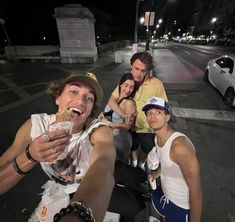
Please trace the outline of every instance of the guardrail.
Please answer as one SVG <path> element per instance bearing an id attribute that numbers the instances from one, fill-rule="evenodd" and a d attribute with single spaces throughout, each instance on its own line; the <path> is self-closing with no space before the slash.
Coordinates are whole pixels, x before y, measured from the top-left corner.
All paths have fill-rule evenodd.
<path id="1" fill-rule="evenodd" d="M 98 54 L 100 55 L 111 51 L 115 51 L 119 49 L 123 48 L 129 45 L 131 45 L 131 44 L 130 40 L 125 40 L 121 41 L 117 41 L 104 44 L 97 46 Z"/>
<path id="2" fill-rule="evenodd" d="M 33 62 L 37 61 L 52 62 L 59 62 L 61 58 L 60 56 L 59 45 L 55 45 L 53 46 L 7 46 L 3 49 L 5 50 L 7 59 L 11 61 L 24 60 L 30 60 Z M 125 40 L 121 41 L 117 41 L 99 45 L 97 47 L 98 55 L 101 55 L 108 52 L 117 50 L 127 46 L 131 44 L 132 43 L 128 40 Z"/>

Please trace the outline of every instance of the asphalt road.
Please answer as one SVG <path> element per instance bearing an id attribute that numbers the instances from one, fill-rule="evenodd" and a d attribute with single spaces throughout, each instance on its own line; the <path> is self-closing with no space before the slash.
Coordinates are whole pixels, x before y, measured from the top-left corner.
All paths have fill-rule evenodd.
<path id="1" fill-rule="evenodd" d="M 201 80 L 208 60 L 226 53 L 218 48 L 176 44 L 168 44 L 159 44 L 159 48 L 154 51 L 156 67 L 159 71 L 159 78 L 162 79 L 166 87 L 169 100 L 173 103 L 174 107 L 178 107 L 178 116 L 175 115 L 175 126 L 177 130 L 182 131 L 191 138 L 197 150 L 197 153 L 201 168 L 201 174 L 203 191 L 204 195 L 203 202 L 203 212 L 202 221 L 226 221 L 230 222 L 235 221 L 235 171 L 234 158 L 235 150 L 234 133 L 235 109 L 224 105 L 220 94 L 210 84 L 206 84 Z"/>
<path id="2" fill-rule="evenodd" d="M 233 115 L 234 109 L 226 106 L 222 103 L 222 99 L 214 88 L 202 82 L 203 71 L 205 63 L 210 57 L 216 56 L 215 50 L 203 49 L 197 50 L 175 44 L 160 44 L 158 48 L 152 51 L 156 68 L 157 75 L 164 83 L 171 104 L 181 112 L 184 111 L 185 116 L 173 117 L 172 126 L 189 136 L 197 149 L 197 153 L 201 168 L 202 184 L 204 196 L 203 203 L 203 212 L 202 221 L 205 222 L 211 221 L 216 222 L 231 222 L 235 221 L 235 167 L 233 159 L 235 155 L 234 128 L 234 120 L 226 120 L 224 112 Z M 51 113 L 55 111 L 55 107 L 44 91 L 47 85 L 51 80 L 64 78 L 67 74 L 73 70 L 78 70 L 82 72 L 91 71 L 95 73 L 103 88 L 105 97 L 103 103 L 104 107 L 112 91 L 117 84 L 122 73 L 129 69 L 129 59 L 131 55 L 131 47 L 123 49 L 123 63 L 114 63 L 114 53 L 108 53 L 100 57 L 98 61 L 94 64 L 80 65 L 69 65 L 53 63 L 14 63 L 0 64 L 0 141 L 0 155 L 10 145 L 19 126 L 34 113 L 39 113 L 44 112 Z M 14 221 L 21 222 L 26 221 L 40 199 L 41 185 L 48 179 L 38 166 L 33 171 L 8 192 L 0 197 L 0 214 L 3 222 L 10 222 Z M 213 112 L 216 115 L 218 111 L 222 113 L 220 119 L 211 119 L 205 118 L 207 113 Z"/>

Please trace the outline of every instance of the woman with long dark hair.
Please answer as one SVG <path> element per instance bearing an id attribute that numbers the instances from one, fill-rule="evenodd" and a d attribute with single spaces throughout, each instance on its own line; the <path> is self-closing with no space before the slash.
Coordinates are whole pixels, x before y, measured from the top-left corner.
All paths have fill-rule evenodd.
<path id="1" fill-rule="evenodd" d="M 123 117 L 113 111 L 109 105 L 106 105 L 103 113 L 99 116 L 101 120 L 105 122 L 113 129 L 114 143 L 117 153 L 117 159 L 127 163 L 129 162 L 129 156 L 130 148 L 132 145 L 132 140 L 131 135 L 129 131 L 132 126 L 133 125 L 136 113 L 136 105 L 133 99 L 136 89 L 136 85 L 132 73 L 124 73 L 119 82 L 118 88 L 119 92 L 119 97 L 117 98 L 117 102 L 122 110 L 127 116 Z"/>

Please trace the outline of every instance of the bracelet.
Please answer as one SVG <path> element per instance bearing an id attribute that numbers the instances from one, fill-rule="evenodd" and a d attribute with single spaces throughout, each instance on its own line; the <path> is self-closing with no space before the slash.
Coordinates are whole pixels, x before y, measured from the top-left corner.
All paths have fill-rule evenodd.
<path id="1" fill-rule="evenodd" d="M 32 156 L 29 151 L 29 145 L 28 145 L 25 150 L 25 151 L 27 158 L 33 162 L 37 162 L 37 160 L 35 160 Z"/>
<path id="2" fill-rule="evenodd" d="M 30 170 L 26 172 L 22 171 L 19 167 L 16 160 L 17 157 L 16 157 L 12 160 L 12 164 L 14 169 L 17 173 L 21 175 L 25 175 L 29 173 L 30 171 Z"/>
<path id="3" fill-rule="evenodd" d="M 84 204 L 75 201 L 75 202 L 70 203 L 67 208 L 62 208 L 59 213 L 55 214 L 54 217 L 54 222 L 56 222 L 58 221 L 67 214 L 72 214 L 76 215 L 80 218 L 85 222 L 95 222 L 95 220 L 91 209 L 86 207 Z"/>

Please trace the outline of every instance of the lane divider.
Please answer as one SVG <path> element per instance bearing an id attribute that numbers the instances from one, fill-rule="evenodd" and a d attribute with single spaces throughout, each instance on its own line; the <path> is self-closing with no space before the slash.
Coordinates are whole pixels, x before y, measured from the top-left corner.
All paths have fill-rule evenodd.
<path id="1" fill-rule="evenodd" d="M 175 117 L 182 118 L 203 119 L 206 120 L 227 121 L 235 121 L 235 110 L 233 111 L 214 110 L 208 110 L 196 109 L 184 108 L 174 107 L 173 109 L 172 107 L 172 112 Z"/>

